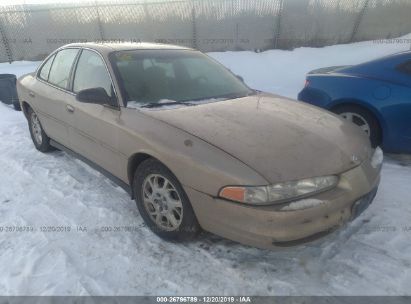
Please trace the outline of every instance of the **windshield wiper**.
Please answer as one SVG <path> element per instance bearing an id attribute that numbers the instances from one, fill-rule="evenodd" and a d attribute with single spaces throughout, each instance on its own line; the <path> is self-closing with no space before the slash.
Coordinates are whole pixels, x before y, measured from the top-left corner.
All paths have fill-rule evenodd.
<path id="1" fill-rule="evenodd" d="M 256 95 L 258 92 L 254 90 L 250 90 L 250 92 L 245 94 L 232 93 L 224 95 L 221 95 L 204 98 L 194 99 L 190 100 L 191 102 L 198 101 L 204 101 L 208 100 L 213 101 L 213 100 L 217 101 L 221 101 L 225 100 L 241 98 L 249 96 Z"/>
<path id="2" fill-rule="evenodd" d="M 203 98 L 194 99 L 178 101 L 161 102 L 151 103 L 145 104 L 140 107 L 143 108 L 155 108 L 170 105 L 179 105 L 194 106 L 198 104 L 198 102 L 204 101 L 208 101 L 212 102 L 213 100 L 218 101 L 226 100 L 231 99 L 241 98 L 254 95 L 258 93 L 257 91 L 253 90 L 252 90 L 246 94 L 239 94 L 233 93 L 225 95 Z"/>
<path id="3" fill-rule="evenodd" d="M 258 91 L 254 90 L 249 90 L 251 91 L 245 94 L 241 94 L 235 95 L 237 94 L 232 94 L 230 97 L 230 99 L 233 99 L 242 98 L 255 95 L 258 94 Z"/>
<path id="4" fill-rule="evenodd" d="M 165 106 L 170 105 L 182 105 L 193 106 L 194 104 L 182 101 L 173 101 L 175 102 L 171 102 L 155 103 L 149 103 L 141 106 L 141 108 L 153 108 Z"/>

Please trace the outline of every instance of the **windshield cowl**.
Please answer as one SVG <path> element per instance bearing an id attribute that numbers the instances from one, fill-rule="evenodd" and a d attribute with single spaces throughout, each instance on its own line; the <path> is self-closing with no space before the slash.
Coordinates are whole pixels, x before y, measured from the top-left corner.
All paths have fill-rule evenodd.
<path id="1" fill-rule="evenodd" d="M 164 99 L 159 101 L 155 103 L 143 103 L 135 101 L 129 101 L 127 104 L 127 108 L 144 109 L 167 109 L 179 107 L 184 106 L 193 106 L 218 102 L 228 100 L 236 99 L 245 97 L 257 94 L 257 91 L 252 91 L 254 92 L 246 95 L 215 98 L 212 98 L 200 100 L 179 101 Z"/>
<path id="2" fill-rule="evenodd" d="M 162 100 L 158 101 L 160 102 L 154 103 L 144 103 L 133 101 L 129 101 L 127 104 L 127 108 L 142 109 L 166 109 L 175 108 L 179 107 L 192 106 L 209 103 L 227 100 L 226 98 L 222 99 L 211 99 L 196 101 L 182 101 Z"/>

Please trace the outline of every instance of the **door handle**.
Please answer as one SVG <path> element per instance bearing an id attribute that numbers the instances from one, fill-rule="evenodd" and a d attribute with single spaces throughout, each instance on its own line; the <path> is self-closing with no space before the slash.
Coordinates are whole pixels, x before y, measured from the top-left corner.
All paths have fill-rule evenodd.
<path id="1" fill-rule="evenodd" d="M 73 113 L 75 109 L 74 108 L 74 107 L 70 105 L 66 105 L 66 109 L 69 113 Z"/>
<path id="2" fill-rule="evenodd" d="M 34 98 L 35 96 L 35 94 L 34 93 L 30 91 L 29 94 L 30 97 Z"/>

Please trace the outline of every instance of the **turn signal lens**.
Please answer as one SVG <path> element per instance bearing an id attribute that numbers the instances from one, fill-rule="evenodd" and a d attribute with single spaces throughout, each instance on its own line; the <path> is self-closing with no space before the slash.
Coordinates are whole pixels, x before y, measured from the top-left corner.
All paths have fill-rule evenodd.
<path id="1" fill-rule="evenodd" d="M 223 189 L 222 189 L 220 193 L 220 197 L 230 200 L 240 202 L 244 202 L 245 194 L 246 191 L 244 187 L 227 187 Z"/>
<path id="2" fill-rule="evenodd" d="M 222 189 L 219 194 L 220 197 L 233 201 L 238 202 L 254 204 L 266 204 L 268 200 L 268 196 L 267 187 L 263 186 L 264 187 L 247 187 L 233 186 L 229 186 Z"/>

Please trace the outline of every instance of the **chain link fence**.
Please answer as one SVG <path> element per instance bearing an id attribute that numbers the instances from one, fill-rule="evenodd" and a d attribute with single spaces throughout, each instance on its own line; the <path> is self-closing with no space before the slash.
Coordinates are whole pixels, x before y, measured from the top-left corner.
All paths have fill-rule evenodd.
<path id="1" fill-rule="evenodd" d="M 411 32 L 411 0 L 178 0 L 160 1 L 150 0 L 132 2 L 118 1 L 96 2 L 83 2 L 75 4 L 34 5 L 6 6 L 0 7 L 0 62 L 9 62 L 17 60 L 39 60 L 61 45 L 74 42 L 101 41 L 136 42 L 145 41 L 183 45 L 199 49 L 206 52 L 214 51 L 263 50 L 276 48 L 287 49 L 302 46 L 311 46 L 316 47 L 356 41 L 393 38 Z"/>

